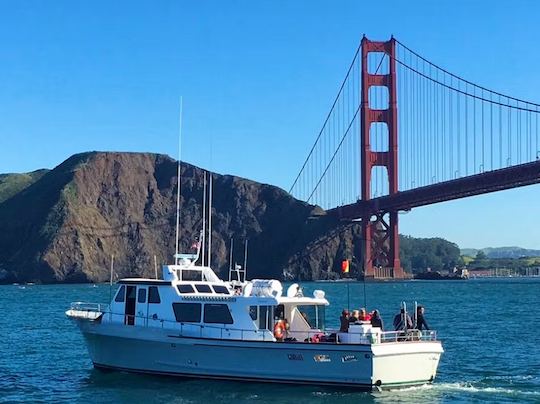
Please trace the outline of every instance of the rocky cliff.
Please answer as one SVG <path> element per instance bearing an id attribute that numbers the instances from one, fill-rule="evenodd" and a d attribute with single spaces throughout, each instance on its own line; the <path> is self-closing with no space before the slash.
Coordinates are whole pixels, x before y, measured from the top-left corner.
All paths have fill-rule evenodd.
<path id="1" fill-rule="evenodd" d="M 101 282 L 109 280 L 110 257 L 114 254 L 115 272 L 119 278 L 129 276 L 154 276 L 154 256 L 159 264 L 172 262 L 175 244 L 177 162 L 164 155 L 137 153 L 116 153 L 90 152 L 73 156 L 52 170 L 46 172 L 30 185 L 0 203 L 0 282 Z M 324 279 L 338 277 L 340 259 L 358 252 L 353 251 L 353 240 L 358 237 L 358 229 L 351 225 L 343 225 L 325 216 L 321 209 L 297 200 L 279 188 L 232 176 L 213 174 L 212 251 L 212 265 L 223 278 L 227 276 L 230 237 L 235 239 L 234 259 L 243 263 L 243 240 L 249 239 L 248 278 L 269 277 L 292 279 Z M 183 163 L 181 178 L 181 250 L 186 251 L 197 238 L 202 226 L 203 169 Z"/>

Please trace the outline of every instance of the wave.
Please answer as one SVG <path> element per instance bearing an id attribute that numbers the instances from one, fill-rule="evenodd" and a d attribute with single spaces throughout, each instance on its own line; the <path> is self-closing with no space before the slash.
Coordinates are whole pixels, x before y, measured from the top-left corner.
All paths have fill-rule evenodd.
<path id="1" fill-rule="evenodd" d="M 486 393 L 504 395 L 517 395 L 536 396 L 540 396 L 540 391 L 534 390 L 526 390 L 503 387 L 479 386 L 469 382 L 455 382 L 453 383 L 437 383 L 430 385 L 425 385 L 412 387 L 400 390 L 401 391 L 415 391 L 430 390 L 442 392 L 456 391 L 474 393 Z"/>
<path id="2" fill-rule="evenodd" d="M 397 390 L 372 393 L 372 396 L 375 402 L 409 403 L 445 401 L 449 396 L 455 399 L 457 394 L 462 400 L 473 399 L 482 399 L 490 401 L 502 398 L 506 398 L 512 401 L 532 400 L 536 402 L 540 396 L 540 392 L 533 387 L 529 390 L 521 388 L 513 388 L 498 386 L 486 386 L 481 384 L 469 382 L 454 382 L 452 383 L 439 383 L 410 387 Z"/>

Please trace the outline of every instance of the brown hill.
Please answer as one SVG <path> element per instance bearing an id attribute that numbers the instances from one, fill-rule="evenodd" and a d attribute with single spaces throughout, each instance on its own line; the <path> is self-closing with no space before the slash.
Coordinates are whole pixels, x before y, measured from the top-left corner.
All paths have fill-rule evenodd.
<path id="1" fill-rule="evenodd" d="M 118 277 L 131 276 L 154 276 L 154 255 L 159 263 L 171 262 L 174 251 L 176 200 L 176 161 L 164 155 L 137 153 L 114 153 L 93 152 L 75 155 L 44 175 L 32 184 L 0 204 L 0 282 L 102 282 L 108 280 L 111 255 L 115 255 L 115 271 Z M 279 188 L 236 177 L 214 174 L 212 266 L 224 278 L 227 274 L 230 237 L 236 240 L 234 255 L 238 261 L 242 261 L 243 239 L 249 239 L 248 277 L 270 277 L 292 279 L 323 279 L 336 277 L 342 257 L 352 254 L 353 238 L 358 237 L 358 229 L 350 225 L 344 226 L 324 216 L 312 221 L 313 214 L 325 214 L 321 209 L 297 200 Z M 199 234 L 201 227 L 203 170 L 190 164 L 183 164 L 181 194 L 181 250 L 186 251 Z"/>

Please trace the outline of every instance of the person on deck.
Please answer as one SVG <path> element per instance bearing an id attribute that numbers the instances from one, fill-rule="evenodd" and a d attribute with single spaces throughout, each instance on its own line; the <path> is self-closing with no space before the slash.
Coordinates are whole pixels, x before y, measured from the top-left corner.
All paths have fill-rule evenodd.
<path id="1" fill-rule="evenodd" d="M 371 314 L 367 313 L 365 308 L 361 308 L 360 310 L 359 317 L 361 321 L 370 321 L 371 319 Z"/>
<path id="2" fill-rule="evenodd" d="M 393 323 L 395 331 L 399 331 L 404 330 L 411 329 L 413 328 L 413 324 L 411 318 L 405 311 L 406 310 L 402 308 L 398 314 L 394 317 Z"/>
<path id="3" fill-rule="evenodd" d="M 378 310 L 374 310 L 371 317 L 371 325 L 374 327 L 379 327 L 383 332 L 383 321 Z"/>
<path id="4" fill-rule="evenodd" d="M 360 324 L 360 314 L 359 310 L 353 310 L 352 314 L 349 318 L 349 323 L 358 324 Z"/>
<path id="5" fill-rule="evenodd" d="M 423 306 L 419 306 L 417 307 L 416 318 L 416 326 L 418 330 L 424 330 L 422 329 L 428 330 L 430 329 L 425 319 L 424 314 L 424 308 Z"/>
<path id="6" fill-rule="evenodd" d="M 350 313 L 349 312 L 346 308 L 342 311 L 342 315 L 340 317 L 340 332 L 348 332 L 349 322 Z"/>

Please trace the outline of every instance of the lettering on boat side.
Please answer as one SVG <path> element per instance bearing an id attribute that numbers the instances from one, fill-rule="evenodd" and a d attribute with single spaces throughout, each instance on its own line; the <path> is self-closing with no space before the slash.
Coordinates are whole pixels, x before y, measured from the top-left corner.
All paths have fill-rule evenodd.
<path id="1" fill-rule="evenodd" d="M 288 359 L 291 360 L 302 361 L 304 360 L 302 354 L 288 354 Z"/>
<path id="2" fill-rule="evenodd" d="M 331 362 L 331 359 L 329 355 L 325 355 L 321 354 L 320 355 L 316 355 L 314 356 L 314 360 L 317 362 Z"/>
<path id="3" fill-rule="evenodd" d="M 354 362 L 358 361 L 358 358 L 354 355 L 344 355 L 341 359 L 343 363 L 348 362 Z"/>

